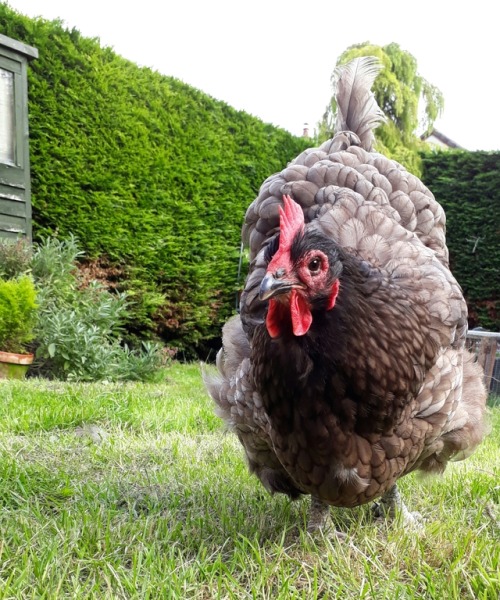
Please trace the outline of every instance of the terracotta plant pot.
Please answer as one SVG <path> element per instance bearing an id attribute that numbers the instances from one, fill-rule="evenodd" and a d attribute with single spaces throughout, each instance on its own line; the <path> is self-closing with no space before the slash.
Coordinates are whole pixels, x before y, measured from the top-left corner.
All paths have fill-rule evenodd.
<path id="1" fill-rule="evenodd" d="M 19 354 L 0 351 L 0 379 L 23 379 L 29 367 L 32 363 L 34 358 L 34 354 Z"/>

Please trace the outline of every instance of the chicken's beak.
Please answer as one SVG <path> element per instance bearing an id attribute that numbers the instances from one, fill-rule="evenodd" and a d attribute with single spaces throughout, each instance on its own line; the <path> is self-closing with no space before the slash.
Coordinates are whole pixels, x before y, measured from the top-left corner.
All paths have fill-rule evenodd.
<path id="1" fill-rule="evenodd" d="M 273 297 L 290 291 L 294 286 L 292 281 L 285 279 L 278 279 L 272 273 L 267 273 L 263 280 L 262 280 L 259 292 L 259 299 L 263 301 Z"/>

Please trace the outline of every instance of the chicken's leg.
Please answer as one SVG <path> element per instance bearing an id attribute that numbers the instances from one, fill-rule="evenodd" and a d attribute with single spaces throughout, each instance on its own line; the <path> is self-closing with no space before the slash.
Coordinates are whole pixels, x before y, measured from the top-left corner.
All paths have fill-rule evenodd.
<path id="1" fill-rule="evenodd" d="M 382 497 L 379 502 L 374 505 L 374 515 L 379 518 L 382 517 L 387 517 L 394 520 L 399 512 L 400 516 L 404 525 L 418 528 L 420 526 L 421 516 L 418 512 L 410 512 L 403 501 L 398 488 L 395 483 Z"/>
<path id="2" fill-rule="evenodd" d="M 321 531 L 326 533 L 333 529 L 330 519 L 330 506 L 316 497 L 312 496 L 309 512 L 307 529 L 308 533 L 313 533 Z M 340 539 L 344 539 L 347 535 L 334 529 L 335 536 Z"/>
<path id="3" fill-rule="evenodd" d="M 330 510 L 330 506 L 316 497 L 312 496 L 309 512 L 307 530 L 310 533 L 324 529 L 328 523 Z"/>

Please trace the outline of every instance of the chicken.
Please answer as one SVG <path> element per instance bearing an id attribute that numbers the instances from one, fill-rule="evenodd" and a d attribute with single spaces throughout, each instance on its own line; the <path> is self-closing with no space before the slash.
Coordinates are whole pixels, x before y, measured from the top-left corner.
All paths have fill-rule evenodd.
<path id="1" fill-rule="evenodd" d="M 481 369 L 464 346 L 467 327 L 467 310 L 461 289 L 449 270 L 444 211 L 424 184 L 400 165 L 373 151 L 374 129 L 384 118 L 370 89 L 380 67 L 376 59 L 365 56 L 337 70 L 337 135 L 316 149 L 306 150 L 282 171 L 267 178 L 246 214 L 242 239 L 248 243 L 251 263 L 241 299 L 240 314 L 230 319 L 223 328 L 223 347 L 217 355 L 218 375 L 206 376 L 206 385 L 217 406 L 218 413 L 238 437 L 246 453 L 250 469 L 270 493 L 284 493 L 294 499 L 305 493 L 312 497 L 308 528 L 313 530 L 327 525 L 330 506 L 354 507 L 380 498 L 386 515 L 401 510 L 405 519 L 412 520 L 396 488 L 397 479 L 415 470 L 442 473 L 448 461 L 466 458 L 483 439 L 486 396 Z"/>

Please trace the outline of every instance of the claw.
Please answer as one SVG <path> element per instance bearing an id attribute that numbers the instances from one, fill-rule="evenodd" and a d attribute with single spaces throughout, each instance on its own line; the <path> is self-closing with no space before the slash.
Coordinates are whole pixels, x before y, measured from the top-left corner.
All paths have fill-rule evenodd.
<path id="1" fill-rule="evenodd" d="M 403 501 L 396 484 L 386 492 L 379 501 L 375 503 L 372 510 L 374 517 L 378 519 L 385 518 L 395 520 L 399 515 L 404 526 L 414 529 L 422 529 L 423 517 L 417 512 L 410 512 Z"/>

